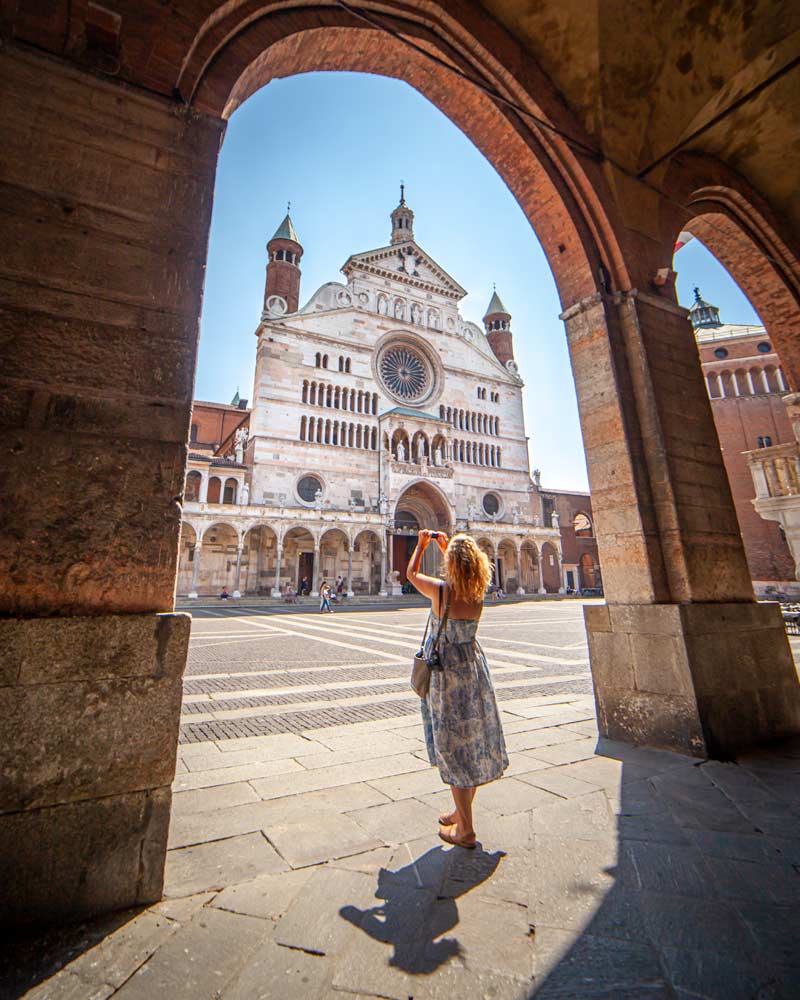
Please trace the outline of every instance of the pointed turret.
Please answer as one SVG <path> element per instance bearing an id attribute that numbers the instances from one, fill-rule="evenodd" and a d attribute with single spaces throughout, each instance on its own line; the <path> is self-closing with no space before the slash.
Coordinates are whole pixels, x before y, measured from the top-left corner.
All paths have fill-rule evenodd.
<path id="1" fill-rule="evenodd" d="M 488 342 L 498 360 L 503 366 L 514 357 L 511 327 L 511 316 L 494 288 L 492 297 L 483 320 Z"/>
<path id="2" fill-rule="evenodd" d="M 303 250 L 289 214 L 289 206 L 287 206 L 287 213 L 271 240 L 267 243 L 268 260 L 266 270 L 266 281 L 264 301 L 264 315 L 273 317 L 296 312 L 299 306 L 300 278 L 301 274 L 299 264 Z M 282 307 L 281 299 L 286 302 L 286 309 Z"/>
<path id="3" fill-rule="evenodd" d="M 690 309 L 689 317 L 692 325 L 695 330 L 699 329 L 716 328 L 722 326 L 719 315 L 719 309 L 701 298 L 699 287 L 694 288 L 695 299 Z"/>
<path id="4" fill-rule="evenodd" d="M 405 200 L 404 191 L 405 185 L 401 182 L 400 191 L 400 201 L 398 205 L 391 214 L 392 228 L 391 243 L 395 244 L 408 241 L 414 239 L 413 228 L 414 213 L 407 205 Z"/>

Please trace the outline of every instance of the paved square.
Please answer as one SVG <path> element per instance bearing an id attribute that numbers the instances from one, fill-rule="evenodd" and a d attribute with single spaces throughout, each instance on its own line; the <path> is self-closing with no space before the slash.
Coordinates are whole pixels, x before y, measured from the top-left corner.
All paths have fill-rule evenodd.
<path id="1" fill-rule="evenodd" d="M 462 997 L 466 1000 L 545 997 L 796 997 L 800 973 L 795 907 L 800 891 L 800 749 L 793 745 L 722 764 L 597 739 L 581 602 L 571 600 L 489 605 L 479 632 L 494 678 L 509 750 L 508 776 L 477 792 L 475 817 L 480 846 L 475 852 L 446 848 L 437 838 L 436 815 L 452 801 L 425 753 L 417 699 L 408 688 L 408 674 L 425 618 L 425 609 L 353 610 L 328 616 L 244 606 L 196 609 L 183 708 L 164 900 L 147 910 L 109 916 L 16 949 L 12 971 L 0 968 L 0 995 L 94 1000 L 167 997 L 171 1000 L 357 1000 Z"/>

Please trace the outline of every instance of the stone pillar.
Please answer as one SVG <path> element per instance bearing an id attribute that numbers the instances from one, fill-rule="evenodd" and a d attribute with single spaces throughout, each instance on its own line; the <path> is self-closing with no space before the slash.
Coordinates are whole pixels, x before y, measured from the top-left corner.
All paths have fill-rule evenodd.
<path id="1" fill-rule="evenodd" d="M 273 598 L 282 596 L 280 583 L 281 579 L 281 565 L 283 548 L 282 543 L 277 542 L 276 556 L 275 579 L 271 594 Z"/>
<path id="2" fill-rule="evenodd" d="M 173 612 L 182 513 L 176 499 L 184 489 L 198 323 L 216 161 L 224 124 L 187 108 L 17 48 L 6 39 L 0 53 L 0 75 L 7 100 L 0 111 L 5 211 L 0 217 L 4 264 L 0 301 L 3 474 L 0 478 L 0 647 L 3 651 L 0 753 L 6 764 L 0 796 L 0 924 L 17 926 L 78 921 L 99 913 L 156 902 L 161 897 L 190 618 Z"/>
<path id="3" fill-rule="evenodd" d="M 563 558 L 563 553 L 559 551 L 557 555 L 559 563 L 559 569 L 560 581 L 559 594 L 566 594 L 566 585 L 565 572 Z"/>
<path id="4" fill-rule="evenodd" d="M 536 552 L 536 560 L 538 579 L 538 585 L 537 592 L 540 594 L 547 594 L 543 579 L 543 569 L 541 548 L 537 547 Z"/>
<path id="5" fill-rule="evenodd" d="M 200 490 L 198 500 L 201 503 L 206 503 L 207 501 L 209 479 L 209 475 L 207 472 L 202 475 Z"/>
<path id="6" fill-rule="evenodd" d="M 762 386 L 764 393 L 770 393 L 771 391 L 766 370 L 767 369 L 761 369 L 760 371 Z"/>
<path id="7" fill-rule="evenodd" d="M 781 392 L 786 392 L 788 390 L 782 370 L 779 366 L 776 369 L 776 376 L 778 383 L 779 388 Z"/>
<path id="8" fill-rule="evenodd" d="M 199 573 L 200 560 L 202 551 L 202 540 L 198 538 L 195 545 L 193 558 L 192 575 L 189 597 L 195 599 L 197 598 L 197 581 Z"/>
<path id="9" fill-rule="evenodd" d="M 524 595 L 526 591 L 525 591 L 522 580 L 521 546 L 516 548 L 517 566 L 517 579 L 518 583 L 517 592 L 518 595 Z"/>
<path id="10" fill-rule="evenodd" d="M 312 580 L 312 588 L 310 597 L 319 597 L 320 560 L 321 556 L 320 541 L 315 540 Z"/>
<path id="11" fill-rule="evenodd" d="M 234 596 L 239 596 L 240 592 L 240 583 L 241 563 L 243 552 L 244 543 L 243 539 L 240 539 L 237 545 L 237 551 L 235 573 L 234 592 Z"/>
<path id="12" fill-rule="evenodd" d="M 348 545 L 348 559 L 347 582 L 346 592 L 348 597 L 353 597 L 354 593 L 352 587 L 352 545 L 351 541 Z"/>
<path id="13" fill-rule="evenodd" d="M 379 596 L 387 596 L 387 586 L 386 582 L 387 572 L 386 545 L 384 544 L 381 548 L 381 574 Z"/>
<path id="14" fill-rule="evenodd" d="M 685 311 L 669 300 L 634 292 L 605 297 L 597 294 L 564 312 L 581 419 L 607 605 L 584 608 L 601 735 L 632 742 L 663 746 L 700 756 L 729 756 L 750 745 L 800 729 L 800 690 L 778 606 L 755 603 L 733 504 L 700 367 L 694 335 Z"/>
<path id="15" fill-rule="evenodd" d="M 756 391 L 750 370 L 746 370 L 746 379 L 750 395 L 755 395 Z"/>

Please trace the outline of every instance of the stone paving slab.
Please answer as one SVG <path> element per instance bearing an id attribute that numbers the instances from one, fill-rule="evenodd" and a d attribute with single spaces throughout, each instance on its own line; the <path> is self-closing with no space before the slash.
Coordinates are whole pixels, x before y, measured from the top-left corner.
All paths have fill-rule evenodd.
<path id="1" fill-rule="evenodd" d="M 371 835 L 386 844 L 400 844 L 416 838 L 423 829 L 430 828 L 434 833 L 438 829 L 437 810 L 414 799 L 402 800 L 351 812 L 346 814 Z"/>
<path id="2" fill-rule="evenodd" d="M 192 773 L 179 774 L 173 784 L 173 792 L 180 792 L 202 788 L 210 788 L 216 786 L 278 775 L 302 770 L 303 766 L 294 759 L 286 759 L 258 761 L 229 767 L 222 767 L 196 771 Z"/>
<path id="3" fill-rule="evenodd" d="M 192 790 L 174 792 L 172 802 L 173 816 L 178 817 L 232 807 L 259 800 L 258 796 L 252 787 L 245 781 L 235 783 L 229 783 L 217 786 Z"/>
<path id="4" fill-rule="evenodd" d="M 284 947 L 267 940 L 223 993 L 224 1000 L 319 1000 L 330 987 L 331 969 L 323 957 Z M 339 994 L 340 1000 L 350 1000 L 347 995 Z"/>
<path id="5" fill-rule="evenodd" d="M 321 955 L 339 955 L 357 938 L 358 924 L 342 917 L 340 911 L 344 908 L 370 907 L 375 903 L 376 887 L 374 879 L 363 873 L 325 866 L 315 871 L 305 885 L 302 893 L 298 895 L 278 922 L 274 936 L 275 943 Z"/>
<path id="6" fill-rule="evenodd" d="M 501 816 L 524 812 L 547 805 L 557 800 L 556 796 L 549 792 L 542 789 L 533 787 L 516 778 L 504 778 L 481 789 L 479 794 L 481 799 L 479 808 L 486 809 Z"/>
<path id="7" fill-rule="evenodd" d="M 285 776 L 278 776 L 253 781 L 252 786 L 262 799 L 270 799 L 308 791 L 312 791 L 366 781 L 387 776 L 422 770 L 429 766 L 410 754 L 405 753 L 382 758 L 315 769 Z"/>
<path id="8" fill-rule="evenodd" d="M 266 874 L 284 870 L 289 867 L 260 833 L 243 835 L 168 852 L 167 857 L 164 893 L 168 896 L 183 896 L 214 889 L 219 889 Z"/>
<path id="9" fill-rule="evenodd" d="M 305 868 L 262 877 L 237 885 L 230 886 L 213 896 L 211 904 L 215 907 L 246 915 L 277 921 L 303 888 L 315 869 Z"/>
<path id="10" fill-rule="evenodd" d="M 284 824 L 270 825 L 266 831 L 266 835 L 282 857 L 294 868 L 302 868 L 374 849 L 382 845 L 382 839 L 372 835 L 365 828 L 346 815 L 337 813 L 321 816 L 312 813 L 304 817 L 302 821 Z"/>

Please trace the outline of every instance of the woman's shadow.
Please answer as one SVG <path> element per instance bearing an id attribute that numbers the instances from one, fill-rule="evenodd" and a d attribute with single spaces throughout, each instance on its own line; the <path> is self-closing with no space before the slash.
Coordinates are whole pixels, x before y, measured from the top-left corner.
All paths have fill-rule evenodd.
<path id="1" fill-rule="evenodd" d="M 458 939 L 441 937 L 458 924 L 459 918 L 456 899 L 491 878 L 505 854 L 501 851 L 489 854 L 480 847 L 474 850 L 433 848 L 404 867 L 394 870 L 380 868 L 375 896 L 381 903 L 366 910 L 348 904 L 339 910 L 340 915 L 376 940 L 394 946 L 388 964 L 411 974 L 428 974 L 462 951 Z"/>

